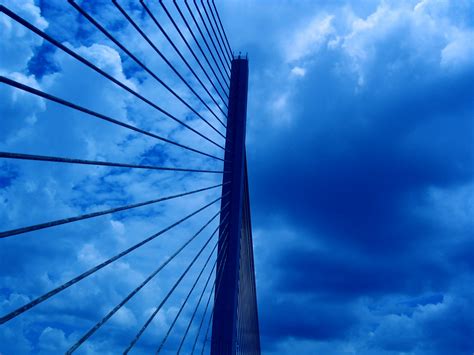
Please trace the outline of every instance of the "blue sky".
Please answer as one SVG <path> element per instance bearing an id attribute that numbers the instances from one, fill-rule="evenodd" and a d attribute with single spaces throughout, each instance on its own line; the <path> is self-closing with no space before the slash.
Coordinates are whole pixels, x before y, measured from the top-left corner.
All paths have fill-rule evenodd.
<path id="1" fill-rule="evenodd" d="M 472 1 L 268 1 L 225 0 L 217 3 L 234 51 L 249 52 L 250 70 L 247 146 L 262 347 L 264 354 L 470 354 L 474 349 L 474 296 L 473 292 L 474 228 L 474 25 Z M 218 190 L 209 193 L 3 240 L 0 249 L 0 307 L 2 315 L 140 240 L 218 196 Z M 0 224 L 3 230 L 216 184 L 220 176 L 140 171 L 22 162 L 0 161 Z M 219 168 L 219 163 L 123 130 L 3 85 L 0 89 L 0 150 L 125 162 Z M 0 354 L 48 354 L 63 351 L 130 291 L 219 209 L 215 206 L 163 238 L 152 243 L 0 328 Z M 19 26 L 2 14 L 0 18 L 0 73 L 104 113 L 218 155 L 219 149 L 179 126 Z M 217 141 L 219 136 L 195 117 L 66 3 L 58 0 L 40 2 L 7 0 L 4 4 L 131 87 L 162 105 Z M 84 345 L 78 353 L 116 353 L 123 349 L 198 248 L 216 227 L 216 222 L 191 247 Z M 84 4 L 112 32 L 204 114 L 208 114 L 149 47 L 108 1 Z M 170 324 L 187 286 L 179 289 L 139 342 L 136 353 L 148 353 L 156 348 L 156 336 Z M 137 4 L 121 2 L 167 54 L 173 51 Z M 187 325 L 183 321 L 171 336 L 168 351 L 179 341 L 179 331 Z M 171 31 L 156 3 L 151 6 Z M 186 70 L 175 57 L 179 70 Z"/>

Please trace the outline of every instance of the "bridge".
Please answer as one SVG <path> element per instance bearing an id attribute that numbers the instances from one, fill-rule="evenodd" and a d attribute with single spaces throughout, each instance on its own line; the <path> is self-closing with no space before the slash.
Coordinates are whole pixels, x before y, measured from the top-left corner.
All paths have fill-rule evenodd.
<path id="1" fill-rule="evenodd" d="M 152 199 L 105 208 L 28 225 L 20 225 L 0 232 L 0 247 L 6 250 L 13 245 L 27 248 L 38 232 L 43 231 L 42 242 L 54 244 L 54 239 L 48 239 L 48 232 L 69 224 L 77 224 L 164 203 L 170 204 L 184 198 L 197 198 L 203 194 L 215 193 L 214 197 L 190 213 L 166 221 L 167 225 L 150 235 L 144 235 L 115 254 L 63 281 L 59 281 L 48 291 L 42 294 L 30 294 L 24 303 L 0 315 L 0 324 L 4 325 L 27 316 L 36 309 L 48 307 L 52 299 L 61 298 L 68 289 L 72 292 L 82 283 L 139 250 L 149 249 L 155 240 L 164 238 L 176 228 L 192 221 L 195 231 L 173 249 L 158 258 L 161 262 L 143 279 L 135 279 L 136 286 L 120 296 L 121 300 L 105 312 L 68 345 L 67 354 L 81 351 L 92 337 L 155 279 L 159 279 L 171 264 L 181 258 L 182 269 L 168 276 L 172 280 L 161 299 L 157 300 L 152 312 L 136 317 L 146 320 L 130 333 L 123 350 L 124 354 L 137 352 L 144 335 L 165 309 L 173 310 L 172 320 L 153 334 L 155 353 L 163 353 L 260 354 L 260 348 L 249 190 L 245 142 L 249 59 L 233 52 L 214 1 L 154 2 L 141 0 L 132 8 L 113 0 L 113 6 L 125 24 L 134 30 L 135 41 L 146 44 L 160 62 L 174 76 L 172 80 L 153 69 L 150 58 L 141 58 L 132 44 L 121 39 L 100 20 L 100 12 L 90 4 L 69 0 L 69 10 L 81 18 L 82 23 L 93 28 L 97 36 L 107 39 L 135 69 L 140 81 L 144 75 L 174 100 L 159 100 L 148 92 L 142 92 L 128 82 L 109 72 L 72 46 L 58 39 L 59 34 L 46 31 L 6 6 L 0 5 L 0 14 L 23 30 L 28 31 L 122 91 L 160 117 L 160 122 L 171 122 L 185 133 L 178 138 L 171 132 L 155 132 L 139 119 L 128 120 L 91 108 L 7 75 L 0 76 L 1 85 L 40 98 L 49 104 L 63 107 L 66 112 L 78 112 L 84 120 L 90 120 L 159 142 L 160 149 L 170 146 L 189 157 L 189 166 L 177 166 L 120 161 L 90 160 L 75 156 L 43 155 L 38 152 L 0 151 L 1 160 L 22 163 L 29 161 L 56 166 L 90 166 L 130 171 L 165 172 L 178 181 L 181 176 L 219 176 L 219 184 L 159 196 L 160 186 L 153 186 Z M 169 344 L 170 336 L 187 315 L 186 326 L 177 343 Z M 209 219 L 196 219 L 209 210 L 215 210 Z M 172 295 L 179 291 L 182 296 L 171 306 Z M 12 239 L 21 240 L 21 244 L 7 244 Z M 192 137 L 188 143 L 181 137 Z M 10 248 L 7 253 L 20 252 Z M 155 40 L 158 33 L 162 42 Z M 108 131 L 104 128 L 104 140 Z"/>

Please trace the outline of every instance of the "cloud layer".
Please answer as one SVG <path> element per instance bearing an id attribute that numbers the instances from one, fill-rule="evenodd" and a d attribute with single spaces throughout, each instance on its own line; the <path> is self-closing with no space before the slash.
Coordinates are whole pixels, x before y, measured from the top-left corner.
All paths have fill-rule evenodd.
<path id="1" fill-rule="evenodd" d="M 474 142 L 474 27 L 471 1 L 230 1 L 217 3 L 235 51 L 250 52 L 250 85 L 247 142 L 262 346 L 265 354 L 447 354 L 468 354 L 474 350 L 473 260 Z M 218 190 L 205 194 L 37 233 L 1 242 L 0 305 L 2 315 L 137 242 L 216 197 Z M 0 177 L 0 222 L 3 230 L 148 199 L 218 183 L 221 176 L 203 176 L 2 161 Z M 5 150 L 122 162 L 219 168 L 215 163 L 2 85 L 0 89 L 0 149 Z M 0 352 L 7 354 L 62 352 L 127 294 L 216 211 L 218 206 L 156 241 L 0 329 Z M 218 155 L 220 149 L 190 133 L 1 14 L 0 73 L 118 119 Z M 7 6 L 146 97 L 160 103 L 193 126 L 217 140 L 217 136 L 67 4 L 57 1 L 43 3 L 7 1 Z M 204 241 L 204 235 L 182 257 L 147 287 L 81 349 L 82 353 L 114 353 L 121 352 Z M 112 4 L 101 1 L 83 5 L 148 65 L 204 114 L 206 110 L 127 23 Z M 170 324 L 187 290 L 186 285 L 174 296 L 152 324 L 137 348 L 137 354 L 156 350 L 157 336 Z M 121 2 L 166 54 L 173 51 L 139 7 Z M 167 351 L 175 347 L 193 309 L 188 308 L 171 337 Z M 152 7 L 169 27 L 158 7 Z M 209 236 L 216 223 L 205 231 Z"/>
<path id="2" fill-rule="evenodd" d="M 269 10 L 265 4 L 247 3 L 251 23 L 268 23 L 268 36 L 245 39 L 241 47 L 259 48 L 253 56 L 250 121 L 248 144 L 255 229 L 259 296 L 263 339 L 267 353 L 381 354 L 402 353 L 422 354 L 469 353 L 474 347 L 469 319 L 474 315 L 472 299 L 473 213 L 474 132 L 472 94 L 474 90 L 473 39 L 472 6 L 469 2 L 415 1 L 385 2 L 327 2 L 292 4 L 283 2 Z"/>

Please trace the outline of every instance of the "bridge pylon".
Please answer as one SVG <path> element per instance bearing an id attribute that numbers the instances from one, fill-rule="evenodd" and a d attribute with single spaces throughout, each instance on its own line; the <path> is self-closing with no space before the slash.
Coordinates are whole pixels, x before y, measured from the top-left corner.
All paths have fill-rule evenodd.
<path id="1" fill-rule="evenodd" d="M 229 99 L 222 196 L 222 208 L 229 204 L 229 224 L 226 231 L 221 230 L 219 236 L 219 244 L 217 265 L 222 265 L 217 269 L 212 332 L 211 355 L 260 354 L 260 343 L 257 308 L 250 209 L 247 172 L 246 151 L 245 145 L 248 85 L 248 59 L 240 56 L 232 59 Z"/>

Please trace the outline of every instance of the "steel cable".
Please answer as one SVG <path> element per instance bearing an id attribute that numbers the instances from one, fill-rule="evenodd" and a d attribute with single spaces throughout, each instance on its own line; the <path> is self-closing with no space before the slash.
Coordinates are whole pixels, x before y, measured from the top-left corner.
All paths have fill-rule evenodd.
<path id="1" fill-rule="evenodd" d="M 229 214 L 228 212 L 224 217 L 222 222 L 216 228 L 204 245 L 199 251 L 197 255 L 195 256 L 181 275 L 172 287 L 165 296 L 158 306 L 152 313 L 131 342 L 124 352 L 124 355 L 129 353 L 129 352 L 135 345 L 149 325 L 153 320 L 158 313 L 174 291 L 183 279 L 207 246 L 227 218 Z M 193 240 L 191 238 L 186 244 L 182 246 L 180 250 L 185 249 L 183 248 Z M 220 214 L 229 204 L 225 205 L 219 213 Z M 213 219 L 218 216 L 217 215 L 213 217 Z"/>
<path id="2" fill-rule="evenodd" d="M 5 323 L 48 299 L 98 271 L 108 265 L 112 263 L 151 241 L 200 212 L 209 207 L 216 202 L 222 199 L 225 196 L 221 196 L 176 222 L 127 249 L 118 254 L 70 280 L 28 303 L 22 306 L 0 318 L 0 325 Z"/>
<path id="3" fill-rule="evenodd" d="M 129 124 L 123 122 L 106 115 L 91 110 L 55 96 L 8 78 L 0 75 L 0 83 L 4 83 L 19 89 L 68 107 L 95 117 L 108 122 L 128 129 L 135 132 L 157 139 L 175 146 L 209 157 L 217 160 L 224 161 L 224 159 L 217 157 L 213 155 L 171 140 Z"/>
<path id="4" fill-rule="evenodd" d="M 217 185 L 192 191 L 164 197 L 143 202 L 118 207 L 100 211 L 81 215 L 67 218 L 60 219 L 29 226 L 6 231 L 0 233 L 0 238 L 4 238 L 16 235 L 52 227 L 65 224 L 96 217 L 104 215 L 111 214 L 144 206 L 182 197 L 215 188 L 224 185 L 222 184 Z"/>
<path id="5" fill-rule="evenodd" d="M 2 12 L 14 20 L 46 40 L 82 63 L 92 69 L 112 82 L 138 98 L 166 116 L 170 118 L 193 132 L 202 138 L 224 150 L 224 148 L 201 133 L 179 119 L 159 106 L 132 89 L 98 67 L 94 64 L 61 43 L 25 20 L 21 17 L 10 10 L 3 5 L 0 5 L 0 12 Z M 1 77 L 3 82 L 7 82 L 5 77 Z M 34 89 L 30 87 L 30 92 L 34 92 Z"/>
<path id="6" fill-rule="evenodd" d="M 137 24 L 119 4 L 116 0 L 112 0 L 113 3 L 122 14 L 127 20 L 137 31 L 153 49 L 165 62 L 189 89 L 201 102 L 224 127 L 226 126 L 223 123 L 215 113 L 209 106 L 202 98 L 191 86 L 175 67 L 157 47 Z M 187 103 L 173 90 L 160 79 L 147 67 L 145 68 L 144 64 L 139 60 L 139 65 L 143 68 L 149 73 L 163 85 L 175 96 L 183 103 L 193 112 L 199 117 L 205 121 L 208 125 L 220 135 L 224 138 L 226 137 L 206 119 L 199 113 Z M 135 55 L 134 58 L 138 59 Z M 113 43 L 119 43 L 118 41 Z M 128 52 L 127 54 L 132 52 Z"/>
<path id="7" fill-rule="evenodd" d="M 225 139 L 225 136 L 218 130 L 207 120 L 189 104 L 168 85 L 161 79 L 142 62 L 133 54 L 120 42 L 101 25 L 90 15 L 84 10 L 73 0 L 68 0 L 69 3 L 90 22 L 101 32 L 123 51 L 144 70 L 156 80 L 164 87 L 174 96 L 189 109 L 206 123 L 210 127 L 216 132 L 223 138 Z M 211 142 L 216 145 L 224 149 L 223 147 L 211 139 L 207 138 Z"/>
<path id="8" fill-rule="evenodd" d="M 228 100 L 229 96 L 228 91 L 230 87 L 228 83 L 224 77 L 224 85 L 222 84 L 221 79 L 217 74 L 214 68 L 197 38 L 196 35 L 192 29 L 190 24 L 184 15 L 176 0 L 173 0 L 173 3 L 185 25 L 187 29 L 193 38 L 194 42 L 199 49 L 205 60 L 215 77 L 224 94 Z M 160 1 L 161 6 L 166 10 L 163 1 Z M 223 87 L 226 86 L 227 90 Z"/>
<path id="9" fill-rule="evenodd" d="M 88 331 L 72 346 L 68 350 L 65 354 L 71 354 L 75 351 L 89 338 L 98 330 L 135 295 L 147 284 L 167 265 L 188 245 L 213 221 L 216 217 L 220 215 L 221 211 L 225 209 L 225 206 L 219 211 L 209 220 L 189 239 L 174 253 L 164 262 L 151 274 L 137 287 L 131 292 L 105 316 L 98 322 Z"/>
<path id="10" fill-rule="evenodd" d="M 152 20 L 162 33 L 173 48 L 180 58 L 185 64 L 189 70 L 194 76 L 211 99 L 225 117 L 228 116 L 227 115 L 214 97 L 189 63 L 176 45 L 167 32 L 159 22 L 150 10 L 145 4 L 143 0 L 140 0 L 140 2 L 143 7 Z M 217 120 L 225 127 L 227 126 L 222 121 L 213 113 Z M 220 94 L 217 90 L 217 94 L 220 95 Z"/>

